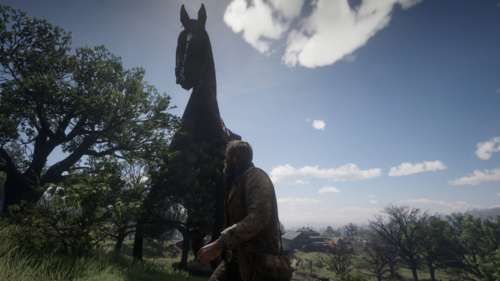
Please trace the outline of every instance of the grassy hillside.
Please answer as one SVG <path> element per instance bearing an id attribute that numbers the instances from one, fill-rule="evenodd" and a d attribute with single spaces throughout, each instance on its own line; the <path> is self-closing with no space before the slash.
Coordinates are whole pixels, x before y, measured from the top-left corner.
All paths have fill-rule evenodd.
<path id="1" fill-rule="evenodd" d="M 177 280 L 195 281 L 202 280 L 206 280 L 206 278 L 200 278 L 190 277 L 187 272 L 176 270 L 169 265 L 153 261 L 148 258 L 142 263 L 134 263 L 131 257 L 124 255 L 106 254 L 101 250 L 97 250 L 82 258 L 76 258 L 59 254 L 52 251 L 52 249 L 43 249 L 36 251 L 24 247 L 15 240 L 16 235 L 21 229 L 16 226 L 8 226 L 0 221 L 0 280 L 25 280 L 29 281 L 36 280 L 91 280 L 95 281 L 104 280 L 108 281 L 137 280 Z"/>

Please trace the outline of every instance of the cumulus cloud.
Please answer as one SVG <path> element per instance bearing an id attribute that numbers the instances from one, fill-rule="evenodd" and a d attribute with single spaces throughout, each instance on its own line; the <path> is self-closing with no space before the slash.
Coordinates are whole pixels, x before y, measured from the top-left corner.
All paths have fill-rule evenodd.
<path id="1" fill-rule="evenodd" d="M 289 184 L 297 184 L 306 178 L 323 178 L 330 179 L 334 181 L 356 181 L 379 177 L 382 175 L 381 169 L 379 168 L 364 170 L 359 169 L 355 164 L 351 163 L 337 168 L 323 169 L 319 169 L 318 166 L 310 167 L 312 166 L 306 166 L 297 170 L 289 164 L 277 166 L 270 171 L 271 178 L 274 183 Z"/>
<path id="2" fill-rule="evenodd" d="M 324 130 L 325 128 L 325 124 L 323 120 L 314 120 L 312 125 L 315 129 L 320 130 Z"/>
<path id="3" fill-rule="evenodd" d="M 481 142 L 477 144 L 477 149 L 475 153 L 480 159 L 485 160 L 486 160 L 491 158 L 491 154 L 495 152 L 500 152 L 500 135 L 499 137 L 495 137 L 489 140 L 490 141 Z"/>
<path id="4" fill-rule="evenodd" d="M 486 170 L 483 172 L 479 170 L 475 170 L 473 173 L 461 178 L 450 181 L 448 181 L 449 184 L 454 185 L 478 185 L 483 182 L 500 181 L 500 167 L 489 171 L 491 170 Z"/>
<path id="5" fill-rule="evenodd" d="M 340 190 L 336 189 L 338 188 L 332 187 L 325 186 L 325 187 L 319 190 L 318 193 L 321 194 L 335 194 L 340 193 Z"/>
<path id="6" fill-rule="evenodd" d="M 247 42 L 261 53 L 268 53 L 270 48 L 271 40 L 276 40 L 281 38 L 288 29 L 291 22 L 294 18 L 300 15 L 304 0 L 272 0 L 265 2 L 262 0 L 252 0 L 249 6 L 246 0 L 233 0 L 227 7 L 223 17 L 224 22 L 236 33 L 242 32 L 243 38 Z"/>
<path id="7" fill-rule="evenodd" d="M 369 195 L 366 197 L 370 198 L 374 198 L 376 196 L 374 195 Z"/>
<path id="8" fill-rule="evenodd" d="M 436 160 L 437 161 L 425 161 L 421 163 L 418 163 L 412 164 L 408 162 L 403 163 L 397 167 L 392 167 L 388 175 L 391 176 L 400 176 L 409 175 L 422 172 L 430 171 L 443 170 L 448 168 L 440 161 Z"/>
<path id="9" fill-rule="evenodd" d="M 279 203 L 293 205 L 308 205 L 320 203 L 321 201 L 310 198 L 292 198 L 289 197 L 285 198 L 280 198 L 276 201 Z"/>
<path id="10" fill-rule="evenodd" d="M 282 61 L 289 66 L 300 65 L 311 68 L 333 64 L 337 61 L 344 59 L 351 62 L 355 59 L 353 52 L 365 44 L 374 35 L 389 24 L 395 6 L 400 5 L 403 9 L 407 9 L 423 0 L 401 0 L 363 1 L 357 7 L 350 7 L 349 0 L 322 0 L 312 1 L 312 13 L 307 17 L 300 18 L 301 9 L 304 4 L 304 0 L 270 0 L 266 2 L 262 0 L 250 0 L 250 6 L 246 0 L 233 0 L 226 9 L 224 16 L 225 23 L 236 33 L 242 33 L 244 40 L 250 44 L 261 53 L 269 53 L 271 43 L 286 36 L 286 46 Z M 294 18 L 299 18 L 296 26 L 292 28 L 291 24 Z"/>
<path id="11" fill-rule="evenodd" d="M 370 200 L 369 202 L 370 204 L 374 204 L 378 202 L 375 200 Z"/>
<path id="12" fill-rule="evenodd" d="M 482 206 L 478 205 L 470 204 L 466 202 L 462 201 L 448 202 L 446 202 L 442 200 L 432 200 L 423 198 L 421 199 L 412 199 L 400 200 L 399 202 L 402 204 L 433 204 L 446 207 L 453 209 L 463 209 L 478 208 L 482 208 Z"/>

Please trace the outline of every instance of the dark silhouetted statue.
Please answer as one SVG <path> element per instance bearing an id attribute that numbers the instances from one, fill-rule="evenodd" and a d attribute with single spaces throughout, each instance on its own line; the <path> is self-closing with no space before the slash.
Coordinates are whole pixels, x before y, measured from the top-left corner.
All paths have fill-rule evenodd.
<path id="1" fill-rule="evenodd" d="M 215 66 L 209 37 L 205 27 L 207 16 L 203 3 L 198 13 L 198 20 L 190 19 L 183 5 L 181 9 L 181 22 L 184 28 L 179 35 L 176 53 L 176 65 L 175 69 L 176 83 L 181 85 L 182 89 L 193 90 L 182 117 L 182 126 L 180 131 L 174 135 L 169 151 L 181 151 L 190 149 L 192 144 L 209 143 L 219 147 L 225 147 L 230 140 L 241 140 L 240 136 L 233 133 L 225 127 L 219 112 L 217 99 Z M 212 234 L 212 242 L 218 238 L 223 227 L 224 221 L 223 199 L 225 192 L 221 177 L 217 182 L 215 200 L 215 217 Z M 203 246 L 204 234 L 196 230 L 205 227 L 198 225 L 191 225 L 191 241 L 194 254 Z M 140 245 L 134 245 L 134 256 L 138 257 L 137 249 Z M 133 244 L 142 244 L 142 237 L 136 235 L 140 240 Z M 223 158 L 221 158 L 220 170 L 223 170 Z M 160 189 L 163 187 L 153 185 L 153 189 Z"/>

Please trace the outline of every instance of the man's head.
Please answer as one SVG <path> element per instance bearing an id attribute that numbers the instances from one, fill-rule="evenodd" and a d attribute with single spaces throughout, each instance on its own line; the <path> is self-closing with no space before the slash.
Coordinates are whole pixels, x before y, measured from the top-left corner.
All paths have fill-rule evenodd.
<path id="1" fill-rule="evenodd" d="M 244 164 L 252 161 L 253 157 L 253 150 L 250 144 L 247 142 L 236 140 L 228 143 L 226 151 L 226 155 L 224 169 L 224 175 L 230 175 L 234 173 L 238 167 Z"/>

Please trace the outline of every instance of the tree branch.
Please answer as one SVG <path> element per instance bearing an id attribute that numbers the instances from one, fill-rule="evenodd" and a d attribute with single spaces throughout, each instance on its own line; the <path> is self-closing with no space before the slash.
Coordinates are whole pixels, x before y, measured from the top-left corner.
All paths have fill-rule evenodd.
<path id="1" fill-rule="evenodd" d="M 78 162 L 85 153 L 96 141 L 96 137 L 92 136 L 87 136 L 76 150 L 63 160 L 55 164 L 48 169 L 44 174 L 42 178 L 41 185 L 43 185 L 47 183 L 51 183 L 60 182 L 62 173 L 69 170 L 71 166 Z"/>

